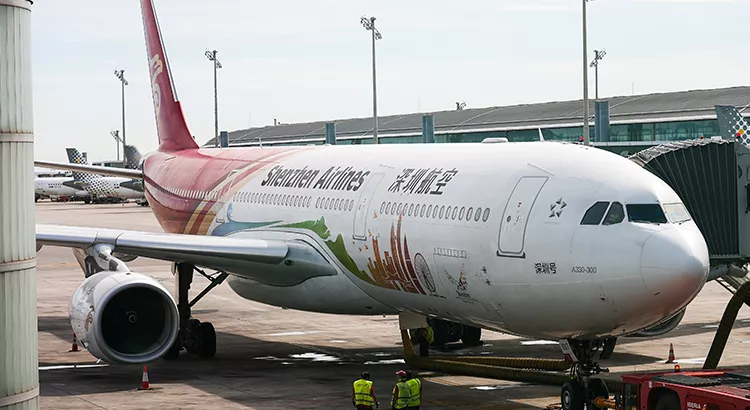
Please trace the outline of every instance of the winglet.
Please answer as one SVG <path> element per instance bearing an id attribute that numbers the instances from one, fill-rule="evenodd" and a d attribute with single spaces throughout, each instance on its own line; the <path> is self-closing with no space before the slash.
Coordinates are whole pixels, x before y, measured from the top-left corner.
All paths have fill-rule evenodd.
<path id="1" fill-rule="evenodd" d="M 177 98 L 155 11 L 152 0 L 141 0 L 141 7 L 147 50 L 147 58 L 151 80 L 152 94 L 158 134 L 160 151 L 173 151 L 199 148 L 188 129 L 181 106 Z"/>

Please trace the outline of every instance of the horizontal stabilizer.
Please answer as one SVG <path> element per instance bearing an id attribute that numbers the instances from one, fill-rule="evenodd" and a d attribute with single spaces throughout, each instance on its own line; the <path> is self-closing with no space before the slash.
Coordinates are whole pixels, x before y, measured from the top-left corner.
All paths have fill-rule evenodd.
<path id="1" fill-rule="evenodd" d="M 143 178 L 143 174 L 141 170 L 89 165 L 82 164 L 64 163 L 41 161 L 36 161 L 34 166 L 72 171 L 86 172 L 98 174 L 128 178 L 141 179 Z"/>

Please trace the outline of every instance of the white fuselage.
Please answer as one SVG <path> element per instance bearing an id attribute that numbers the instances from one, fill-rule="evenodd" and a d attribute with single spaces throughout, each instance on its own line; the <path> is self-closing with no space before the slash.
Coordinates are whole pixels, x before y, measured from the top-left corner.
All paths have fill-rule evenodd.
<path id="1" fill-rule="evenodd" d="M 74 179 L 71 177 L 39 177 L 35 179 L 35 193 L 39 195 L 45 195 L 53 198 L 62 197 L 71 197 L 75 196 L 80 197 L 90 196 L 88 192 L 77 188 L 73 185 Z"/>
<path id="2" fill-rule="evenodd" d="M 584 214 L 598 201 L 619 203 L 624 207 L 647 204 L 662 209 L 664 204 L 682 203 L 674 191 L 660 179 L 625 158 L 595 148 L 541 141 L 528 143 L 402 145 L 306 147 L 284 158 L 271 161 L 240 183 L 240 189 L 219 209 L 208 231 L 211 235 L 315 240 L 340 270 L 339 276 L 315 278 L 293 287 L 274 287 L 230 275 L 229 284 L 242 297 L 284 307 L 330 313 L 385 314 L 409 311 L 511 333 L 544 338 L 586 338 L 618 336 L 644 329 L 682 310 L 702 289 L 708 270 L 708 250 L 695 222 L 641 223 L 621 214 L 620 223 L 581 225 Z"/>
<path id="3" fill-rule="evenodd" d="M 128 186 L 133 180 L 129 178 L 92 176 L 91 178 L 85 178 L 82 183 L 83 187 L 91 194 L 100 197 L 112 197 L 128 199 L 140 199 L 145 197 L 142 191 L 136 190 Z"/>

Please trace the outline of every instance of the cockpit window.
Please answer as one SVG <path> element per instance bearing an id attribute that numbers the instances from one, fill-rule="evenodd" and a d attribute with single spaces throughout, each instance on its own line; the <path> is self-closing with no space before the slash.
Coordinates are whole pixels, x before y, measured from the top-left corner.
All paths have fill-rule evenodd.
<path id="1" fill-rule="evenodd" d="M 667 223 L 667 219 L 660 205 L 658 204 L 629 204 L 625 207 L 627 208 L 628 216 L 630 222 L 651 223 L 660 224 Z"/>
<path id="2" fill-rule="evenodd" d="M 618 202 L 613 202 L 606 215 L 602 225 L 611 225 L 621 223 L 624 219 L 624 210 L 622 205 Z"/>
<path id="3" fill-rule="evenodd" d="M 600 201 L 591 206 L 586 212 L 583 217 L 580 224 L 583 225 L 598 225 L 605 213 L 610 202 L 604 202 Z"/>
<path id="4" fill-rule="evenodd" d="M 684 222 L 689 221 L 692 219 L 689 213 L 685 207 L 682 203 L 671 203 L 663 205 L 668 219 L 670 222 L 678 224 Z"/>

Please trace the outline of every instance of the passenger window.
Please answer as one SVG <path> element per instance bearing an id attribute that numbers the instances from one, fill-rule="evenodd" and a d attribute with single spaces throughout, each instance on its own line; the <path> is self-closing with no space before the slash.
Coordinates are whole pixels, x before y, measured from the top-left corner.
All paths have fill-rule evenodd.
<path id="1" fill-rule="evenodd" d="M 449 205 L 446 211 L 445 218 L 445 219 L 449 219 L 450 218 L 451 210 L 452 212 L 452 207 L 450 206 Z"/>
<path id="2" fill-rule="evenodd" d="M 432 213 L 432 218 L 435 219 L 437 218 L 438 210 L 438 205 L 434 206 Z"/>
<path id="3" fill-rule="evenodd" d="M 387 202 L 385 210 L 386 209 L 385 213 L 388 214 L 390 213 L 391 207 L 391 202 Z"/>
<path id="4" fill-rule="evenodd" d="M 440 207 L 439 218 L 442 219 L 445 211 L 445 206 L 442 206 Z"/>
<path id="5" fill-rule="evenodd" d="M 479 206 L 476 210 L 475 216 L 474 217 L 474 221 L 479 221 L 481 214 L 482 208 L 480 207 Z"/>
<path id="6" fill-rule="evenodd" d="M 599 225 L 609 205 L 609 202 L 601 201 L 597 202 L 588 209 L 584 215 L 580 223 L 582 225 Z"/>
<path id="7" fill-rule="evenodd" d="M 426 207 L 423 203 L 420 208 L 420 217 L 423 217 L 425 213 Z"/>
<path id="8" fill-rule="evenodd" d="M 383 214 L 384 212 L 386 203 L 384 201 L 382 204 L 381 202 L 380 213 Z"/>
<path id="9" fill-rule="evenodd" d="M 454 207 L 451 217 L 451 219 L 455 220 L 458 213 L 458 207 Z"/>
<path id="10" fill-rule="evenodd" d="M 408 215 L 411 216 L 412 216 L 414 208 L 414 204 L 412 204 L 409 206 Z"/>
<path id="11" fill-rule="evenodd" d="M 485 222 L 488 220 L 490 214 L 490 210 L 489 208 L 485 208 L 482 219 L 484 223 Z"/>
<path id="12" fill-rule="evenodd" d="M 630 222 L 652 223 L 659 224 L 667 223 L 666 217 L 659 204 L 628 204 L 626 206 L 628 214 L 628 218 Z"/>
<path id="13" fill-rule="evenodd" d="M 464 216 L 465 212 L 465 207 L 461 207 L 458 218 L 460 220 L 462 220 Z"/>
<path id="14" fill-rule="evenodd" d="M 613 202 L 602 223 L 602 225 L 611 225 L 621 223 L 624 219 L 624 209 L 622 205 L 618 202 Z"/>
<path id="15" fill-rule="evenodd" d="M 403 204 L 401 203 L 399 203 L 396 213 L 397 215 L 401 215 L 402 207 L 403 209 Z"/>

